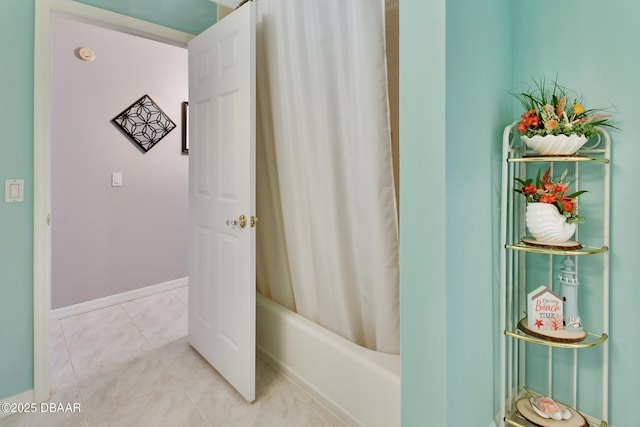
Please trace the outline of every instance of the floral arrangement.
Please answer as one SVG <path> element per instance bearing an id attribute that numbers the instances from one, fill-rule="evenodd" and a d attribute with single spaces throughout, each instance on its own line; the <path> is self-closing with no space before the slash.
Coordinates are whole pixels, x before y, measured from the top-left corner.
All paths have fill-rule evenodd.
<path id="1" fill-rule="evenodd" d="M 604 126 L 615 127 L 606 122 L 609 115 L 596 113 L 603 110 L 585 109 L 582 103 L 582 97 L 578 96 L 571 100 L 568 95 L 569 90 L 559 86 L 555 80 L 551 89 L 547 87 L 544 79 L 537 81 L 533 79 L 535 86 L 527 91 L 513 94 L 516 98 L 520 100 L 525 112 L 521 115 L 521 119 L 517 126 L 517 132 L 530 138 L 536 135 L 569 135 L 573 134 L 585 136 L 589 138 L 595 135 L 597 126 Z"/>
<path id="2" fill-rule="evenodd" d="M 567 195 L 569 184 L 564 181 L 568 173 L 566 169 L 559 179 L 554 183 L 550 175 L 551 169 L 549 167 L 541 179 L 541 170 L 539 170 L 535 181 L 535 186 L 532 178 L 524 180 L 520 178 L 514 178 L 521 186 L 519 189 L 515 189 L 516 192 L 523 194 L 529 203 L 546 203 L 555 205 L 561 214 L 566 217 L 568 223 L 584 223 L 584 217 L 576 214 L 577 203 L 576 198 L 587 191 L 583 190 Z"/>

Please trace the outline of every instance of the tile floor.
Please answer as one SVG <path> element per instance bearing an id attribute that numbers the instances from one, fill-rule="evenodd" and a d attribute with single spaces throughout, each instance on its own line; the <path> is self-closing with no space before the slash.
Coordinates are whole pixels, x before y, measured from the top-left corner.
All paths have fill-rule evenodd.
<path id="1" fill-rule="evenodd" d="M 31 414 L 17 414 L 0 420 L 0 427 L 44 426 L 105 427 L 185 427 L 190 426 L 213 427 L 290 427 L 346 427 L 344 423 L 262 360 L 257 358 L 256 401 L 249 405 L 187 342 L 187 291 L 185 287 L 68 318 L 51 321 L 52 392 L 50 403 L 80 404 L 80 412 L 38 412 Z"/>

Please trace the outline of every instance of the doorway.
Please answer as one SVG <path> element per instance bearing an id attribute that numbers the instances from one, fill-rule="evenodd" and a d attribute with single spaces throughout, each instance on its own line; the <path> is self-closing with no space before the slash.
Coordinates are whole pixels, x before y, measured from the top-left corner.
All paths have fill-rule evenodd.
<path id="1" fill-rule="evenodd" d="M 188 97 L 186 49 L 104 28 L 56 14 L 52 22 L 52 190 L 52 310 L 58 309 L 170 282 L 187 283 L 188 183 L 188 156 L 181 151 L 181 105 Z M 131 130 L 143 137 L 159 138 L 158 130 L 151 126 L 145 131 L 143 114 L 157 105 L 172 129 L 146 152 L 110 121 L 143 96 L 149 101 L 131 118 Z M 77 53 L 81 48 L 92 51 L 95 59 L 84 59 Z"/>
<path id="2" fill-rule="evenodd" d="M 50 125 L 51 121 L 50 102 L 50 75 L 49 62 L 51 57 L 50 42 L 50 21 L 53 14 L 58 13 L 70 15 L 80 19 L 103 24 L 107 27 L 133 33 L 184 47 L 190 38 L 188 35 L 162 27 L 131 19 L 124 22 L 118 19 L 111 13 L 79 5 L 67 0 L 54 2 L 36 1 L 36 74 L 43 77 L 35 83 L 35 95 L 41 105 L 36 106 L 35 115 L 35 204 L 34 208 L 35 222 L 34 288 L 35 354 L 35 382 L 36 398 L 42 400 L 42 390 L 48 390 L 48 312 L 51 302 L 50 285 L 49 281 L 51 232 L 50 228 L 51 196 L 48 190 L 50 183 Z M 398 142 L 397 131 L 394 135 L 394 140 Z"/>
<path id="3" fill-rule="evenodd" d="M 49 315 L 51 307 L 51 220 L 52 195 L 51 191 L 52 127 L 52 115 L 51 66 L 52 52 L 51 45 L 53 16 L 58 14 L 70 17 L 83 22 L 90 22 L 111 29 L 178 46 L 185 47 L 191 38 L 188 34 L 132 18 L 125 20 L 119 15 L 100 9 L 85 6 L 69 0 L 52 1 L 36 1 L 35 40 L 35 73 L 38 77 L 34 84 L 34 96 L 38 101 L 34 110 L 34 283 L 34 397 L 36 401 L 43 401 L 47 399 L 50 389 L 50 336 Z"/>

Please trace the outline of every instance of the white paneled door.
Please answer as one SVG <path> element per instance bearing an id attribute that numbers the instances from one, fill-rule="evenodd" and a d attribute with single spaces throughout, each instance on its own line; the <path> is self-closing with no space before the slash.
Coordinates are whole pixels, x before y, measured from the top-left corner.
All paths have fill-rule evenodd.
<path id="1" fill-rule="evenodd" d="M 189 164 L 190 244 L 189 269 L 189 342 L 248 402 L 255 399 L 255 176 L 255 4 L 249 2 L 189 42 Z"/>

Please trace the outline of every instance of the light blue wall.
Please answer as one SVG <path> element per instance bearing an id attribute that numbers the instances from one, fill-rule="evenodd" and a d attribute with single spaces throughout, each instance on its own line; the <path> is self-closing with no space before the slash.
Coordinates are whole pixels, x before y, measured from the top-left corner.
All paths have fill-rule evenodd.
<path id="1" fill-rule="evenodd" d="M 33 54 L 34 30 L 34 6 L 32 1 L 10 0 L 0 2 L 0 124 L 2 134 L 0 141 L 0 350 L 0 397 L 11 396 L 32 388 L 33 378 L 33 289 L 32 272 L 33 260 L 32 251 L 33 231 Z M 20 178 L 25 180 L 25 202 L 17 204 L 4 204 L 4 181 L 9 178 Z"/>
<path id="2" fill-rule="evenodd" d="M 446 169 L 444 182 L 446 189 L 446 237 L 447 377 L 447 426 L 488 426 L 495 415 L 493 396 L 494 372 L 494 338 L 496 334 L 497 306 L 497 282 L 494 278 L 493 269 L 499 259 L 499 196 L 501 165 L 500 158 L 503 127 L 511 121 L 511 99 L 508 92 L 511 88 L 511 0 L 494 0 L 490 2 L 480 2 L 473 0 L 448 0 L 446 26 Z M 461 411 L 461 401 L 465 409 Z"/>
<path id="3" fill-rule="evenodd" d="M 640 4 L 633 0 L 619 0 L 608 2 L 593 0 L 566 0 L 562 1 L 540 0 L 536 2 L 517 2 L 514 13 L 514 82 L 527 81 L 533 75 L 557 76 L 563 84 L 582 93 L 587 107 L 605 107 L 613 104 L 620 111 L 613 117 L 622 131 L 612 133 L 611 265 L 610 366 L 610 425 L 621 426 L 637 425 L 632 404 L 640 377 L 640 335 L 636 328 L 640 321 L 640 312 L 636 307 L 640 297 L 638 282 L 638 252 L 637 243 L 640 239 L 640 228 L 637 221 L 640 204 L 636 190 L 639 180 L 640 144 L 635 135 L 640 132 L 640 122 L 637 115 L 640 90 L 640 59 L 637 44 L 640 39 L 640 28 L 637 24 Z M 586 286 L 580 292 L 595 293 L 600 291 Z M 549 12 L 541 19 L 543 11 Z M 591 313 L 581 313 L 583 318 Z"/>
<path id="4" fill-rule="evenodd" d="M 501 132 L 505 122 L 510 120 L 511 101 L 507 94 L 511 84 L 510 1 L 504 0 L 488 3 L 468 0 L 400 2 L 401 140 L 400 180 L 401 184 L 401 270 L 402 412 L 403 426 L 488 426 L 496 412 L 493 400 L 495 323 L 493 302 L 494 296 L 494 207 L 499 197 L 494 178 L 500 152 Z"/>
<path id="5" fill-rule="evenodd" d="M 193 34 L 198 34 L 213 24 L 217 19 L 217 5 L 209 0 L 173 0 L 169 1 L 147 0 L 74 0 L 75 1 L 125 15 L 152 22 L 171 28 Z"/>
<path id="6" fill-rule="evenodd" d="M 447 277 L 446 264 L 446 195 L 445 180 L 446 148 L 445 109 L 446 99 L 445 36 L 446 0 L 416 1 L 401 0 L 400 5 L 400 243 L 402 399 L 402 426 L 447 426 L 447 315 L 446 292 Z"/>
<path id="7" fill-rule="evenodd" d="M 614 132 L 611 258 L 611 350 L 610 425 L 634 425 L 627 404 L 640 375 L 637 359 L 640 349 L 640 334 L 634 331 L 639 315 L 633 303 L 640 300 L 633 267 L 638 251 L 633 248 L 640 232 L 634 221 L 639 202 L 633 197 L 640 146 L 633 138 L 640 123 L 633 121 L 634 103 L 640 90 L 640 60 L 634 47 L 640 33 L 635 22 L 640 6 L 630 0 L 604 4 L 593 0 L 569 0 L 565 2 L 497 2 L 490 7 L 463 0 L 432 0 L 425 2 L 406 0 L 401 1 L 401 267 L 403 379 L 403 426 L 423 426 L 426 419 L 436 420 L 428 425 L 488 425 L 491 415 L 489 394 L 496 361 L 484 356 L 493 349 L 485 341 L 493 339 L 487 325 L 495 325 L 498 311 L 487 312 L 496 301 L 497 269 L 495 251 L 498 241 L 497 229 L 499 184 L 500 130 L 518 116 L 507 92 L 532 75 L 559 73 L 563 82 L 586 93 L 589 105 L 615 105 L 621 112 L 615 116 L 624 131 Z M 446 54 L 446 72 L 442 76 L 439 62 Z M 446 129 L 440 121 L 443 107 L 446 112 Z M 435 392 L 446 393 L 446 401 L 434 396 Z M 446 6 L 446 29 L 441 19 Z M 445 100 L 442 96 L 442 85 L 446 85 Z"/>

